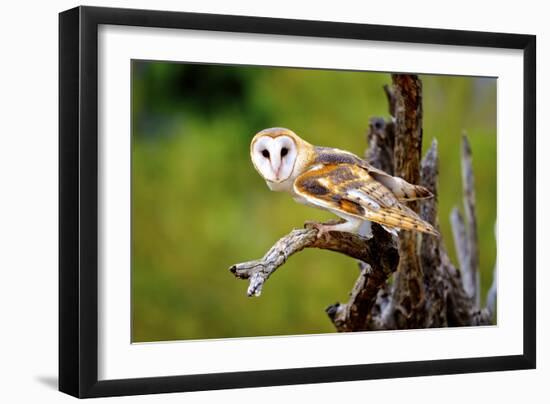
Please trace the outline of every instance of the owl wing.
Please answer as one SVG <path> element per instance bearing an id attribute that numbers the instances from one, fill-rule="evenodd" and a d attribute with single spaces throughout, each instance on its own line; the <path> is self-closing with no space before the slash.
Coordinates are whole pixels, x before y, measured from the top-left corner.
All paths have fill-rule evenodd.
<path id="1" fill-rule="evenodd" d="M 379 182 L 392 192 L 397 199 L 401 201 L 406 201 L 429 198 L 433 196 L 431 192 L 426 188 L 418 185 L 411 184 L 399 177 L 395 177 L 371 165 L 365 160 L 349 152 L 342 150 L 333 148 L 321 147 L 315 147 L 316 156 L 315 163 L 324 165 L 345 164 L 355 165 L 366 170 L 375 180 Z"/>
<path id="2" fill-rule="evenodd" d="M 389 174 L 368 164 L 363 165 L 363 166 L 375 180 L 383 184 L 387 188 L 401 201 L 408 201 L 431 198 L 433 195 L 428 189 L 422 186 L 411 184 L 399 177 L 392 176 Z"/>
<path id="3" fill-rule="evenodd" d="M 294 183 L 294 192 L 304 198 L 307 202 L 334 212 L 340 212 L 387 226 L 410 230 L 414 230 L 437 235 L 437 231 L 428 223 L 424 221 L 413 211 L 399 202 L 398 198 L 382 183 L 378 181 L 365 169 L 355 164 L 330 164 L 317 166 L 299 176 Z"/>

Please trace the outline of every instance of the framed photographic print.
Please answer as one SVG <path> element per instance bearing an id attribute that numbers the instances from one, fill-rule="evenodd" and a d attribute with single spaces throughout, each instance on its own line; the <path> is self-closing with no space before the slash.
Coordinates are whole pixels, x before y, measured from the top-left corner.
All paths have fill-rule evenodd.
<path id="1" fill-rule="evenodd" d="M 525 35 L 143 10 L 80 7 L 60 13 L 60 260 L 59 389 L 78 398 L 535 368 L 535 36 Z"/>

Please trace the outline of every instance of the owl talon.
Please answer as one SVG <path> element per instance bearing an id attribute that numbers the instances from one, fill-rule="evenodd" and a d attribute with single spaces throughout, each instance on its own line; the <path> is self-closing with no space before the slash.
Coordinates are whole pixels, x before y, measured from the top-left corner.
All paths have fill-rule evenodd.
<path id="1" fill-rule="evenodd" d="M 325 224 L 313 222 L 306 222 L 306 227 L 313 228 L 317 229 L 317 239 L 321 238 L 325 234 L 332 231 L 339 232 L 343 232 L 352 233 L 356 234 L 360 224 L 361 224 L 361 221 L 354 221 L 349 221 L 333 224 Z"/>
<path id="2" fill-rule="evenodd" d="M 306 220 L 305 225 L 306 228 L 315 229 L 317 230 L 317 239 L 321 238 L 327 231 L 326 227 L 330 227 L 316 222 L 311 221 L 307 221 Z"/>
<path id="3" fill-rule="evenodd" d="M 323 238 L 321 237 L 330 230 L 327 229 L 327 228 L 328 227 L 321 224 L 317 224 L 319 225 L 314 227 L 318 230 L 317 235 L 317 239 Z"/>

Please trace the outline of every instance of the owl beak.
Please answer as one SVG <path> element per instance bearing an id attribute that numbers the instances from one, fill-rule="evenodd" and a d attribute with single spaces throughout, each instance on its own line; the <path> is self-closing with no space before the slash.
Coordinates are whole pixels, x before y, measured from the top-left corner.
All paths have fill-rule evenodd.
<path id="1" fill-rule="evenodd" d="M 276 170 L 273 170 L 275 172 L 275 182 L 279 182 L 280 180 L 280 171 L 282 167 L 282 163 L 281 165 L 280 162 Z M 273 162 L 272 164 L 272 169 L 273 169 Z"/>
<path id="2" fill-rule="evenodd" d="M 280 180 L 280 175 L 281 165 L 280 165 L 276 172 L 276 176 L 275 177 L 277 182 L 281 181 Z"/>

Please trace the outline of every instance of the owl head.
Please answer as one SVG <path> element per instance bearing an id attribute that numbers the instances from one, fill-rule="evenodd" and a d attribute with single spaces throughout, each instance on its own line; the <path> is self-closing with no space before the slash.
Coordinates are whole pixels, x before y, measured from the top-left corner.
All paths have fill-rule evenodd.
<path id="1" fill-rule="evenodd" d="M 284 128 L 268 128 L 257 133 L 252 140 L 250 148 L 251 159 L 255 168 L 262 177 L 267 181 L 274 183 L 279 183 L 287 180 L 295 174 L 297 168 L 296 163 L 300 156 L 301 151 L 305 150 L 309 144 L 299 137 L 291 130 Z"/>

